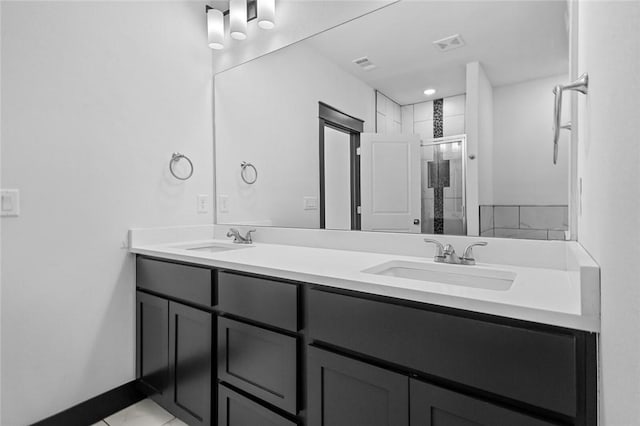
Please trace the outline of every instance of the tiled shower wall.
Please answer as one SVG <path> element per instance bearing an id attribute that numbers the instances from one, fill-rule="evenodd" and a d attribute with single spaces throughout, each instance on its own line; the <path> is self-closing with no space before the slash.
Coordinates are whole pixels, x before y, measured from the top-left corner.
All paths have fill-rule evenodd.
<path id="1" fill-rule="evenodd" d="M 481 236 L 546 240 L 565 240 L 565 233 L 568 229 L 568 205 L 552 205 L 548 206 L 538 205 L 480 205 L 480 226 Z"/>

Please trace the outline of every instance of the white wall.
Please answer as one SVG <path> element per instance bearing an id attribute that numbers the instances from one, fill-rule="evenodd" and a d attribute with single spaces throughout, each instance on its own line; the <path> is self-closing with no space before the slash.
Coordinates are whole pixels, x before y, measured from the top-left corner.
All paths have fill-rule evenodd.
<path id="1" fill-rule="evenodd" d="M 492 169 L 493 173 L 494 203 L 484 201 L 481 196 L 480 204 L 535 205 L 568 204 L 569 166 L 569 132 L 563 129 L 560 134 L 558 163 L 554 166 L 552 162 L 553 144 L 553 107 L 554 97 L 552 90 L 554 86 L 568 81 L 568 75 L 559 75 L 493 88 L 494 122 L 493 162 Z M 570 104 L 568 99 L 564 102 L 563 123 L 569 122 Z"/>
<path id="2" fill-rule="evenodd" d="M 2 268 L 2 246 L 1 242 L 3 241 L 2 226 L 2 221 L 0 218 L 0 424 L 2 424 L 2 399 L 3 395 L 2 390 L 2 332 L 1 328 L 2 320 Z M 0 188 L 3 188 L 2 183 L 3 183 L 1 169 L 2 171 L 2 130 L 3 126 L 2 121 L 2 101 L 1 103 L 2 95 L 1 73 L 2 67 L 2 45 L 1 41 L 3 32 L 2 19 L 2 6 L 0 3 Z"/>
<path id="3" fill-rule="evenodd" d="M 486 128 L 481 124 L 483 118 L 490 114 L 486 111 L 492 109 L 491 86 L 480 62 L 467 63 L 466 72 L 466 88 L 467 88 L 465 109 L 466 113 L 467 155 L 468 157 L 466 175 L 467 235 L 480 235 L 479 216 L 480 188 L 487 185 L 492 186 L 492 181 L 486 182 L 488 172 L 480 165 L 485 161 L 491 161 L 488 151 L 481 145 L 486 142 L 481 139 L 487 134 L 480 132 Z"/>
<path id="4" fill-rule="evenodd" d="M 478 205 L 488 204 L 489 205 L 494 203 L 495 182 L 493 178 L 494 170 L 494 159 L 496 147 L 494 141 L 494 116 L 495 112 L 494 93 L 494 89 L 482 66 L 478 66 L 478 100 L 477 109 L 478 119 L 474 131 L 477 132 L 478 184 Z M 479 211 L 475 207 L 471 213 L 475 215 Z"/>
<path id="5" fill-rule="evenodd" d="M 364 120 L 364 132 L 372 132 L 374 128 L 374 90 L 304 45 L 299 43 L 219 74 L 215 75 L 216 147 L 216 184 L 218 197 L 228 196 L 228 212 L 221 212 L 219 203 L 217 223 L 250 223 L 311 228 L 319 228 L 319 210 L 304 210 L 304 197 L 319 197 L 319 139 L 318 102 L 322 101 L 348 114 Z M 243 183 L 239 174 L 241 161 L 252 162 L 258 169 L 258 180 L 253 186 Z"/>
<path id="6" fill-rule="evenodd" d="M 22 214 L 17 218 L 2 218 L 2 232 L 2 426 L 17 426 L 31 423 L 134 379 L 134 264 L 125 247 L 129 227 L 212 223 L 212 214 L 196 214 L 196 194 L 213 195 L 212 158 L 211 53 L 206 43 L 204 2 L 2 2 L 2 185 L 21 190 Z M 167 166 L 172 151 L 181 151 L 192 158 L 196 170 L 191 180 L 182 183 L 169 176 Z"/>
<path id="7" fill-rule="evenodd" d="M 579 73 L 589 72 L 589 96 L 578 95 L 579 130 L 579 176 L 582 180 L 582 212 L 579 218 L 579 241 L 601 266 L 601 317 L 602 331 L 600 343 L 601 424 L 607 426 L 637 425 L 640 418 L 640 286 L 638 280 L 640 269 L 638 258 L 640 249 L 640 104 L 640 2 L 580 2 L 578 9 L 579 17 Z"/>
<path id="8" fill-rule="evenodd" d="M 401 106 L 397 103 L 380 92 L 376 91 L 376 127 L 375 131 L 378 133 L 385 133 L 398 134 L 402 132 L 402 127 Z"/>

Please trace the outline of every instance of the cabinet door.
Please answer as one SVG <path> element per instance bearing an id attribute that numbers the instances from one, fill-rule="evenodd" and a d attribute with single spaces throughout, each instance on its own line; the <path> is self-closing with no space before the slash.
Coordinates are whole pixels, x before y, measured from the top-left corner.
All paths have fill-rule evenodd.
<path id="1" fill-rule="evenodd" d="M 557 424 L 541 420 L 461 394 L 411 379 L 410 384 L 410 410 L 411 426 L 541 426 L 549 426 Z"/>
<path id="2" fill-rule="evenodd" d="M 170 399 L 170 410 L 179 418 L 190 425 L 210 425 L 212 417 L 212 356 L 214 352 L 212 346 L 213 339 L 212 314 L 179 303 L 171 302 L 169 306 L 169 335 L 171 388 L 169 393 Z"/>
<path id="3" fill-rule="evenodd" d="M 279 415 L 259 404 L 220 384 L 218 390 L 218 426 L 295 426 L 295 423 Z"/>
<path id="4" fill-rule="evenodd" d="M 137 377 L 151 398 L 163 406 L 168 399 L 167 395 L 169 388 L 169 363 L 168 326 L 169 302 L 165 299 L 137 291 L 136 310 L 136 361 Z"/>
<path id="5" fill-rule="evenodd" d="M 261 328 L 220 317 L 218 321 L 218 379 L 228 383 L 261 399 L 293 414 L 297 414 L 297 342 L 295 338 Z"/>
<path id="6" fill-rule="evenodd" d="M 308 380 L 308 426 L 409 426 L 408 400 L 409 385 L 407 377 L 361 362 L 313 347 L 309 347 L 307 368 Z"/>

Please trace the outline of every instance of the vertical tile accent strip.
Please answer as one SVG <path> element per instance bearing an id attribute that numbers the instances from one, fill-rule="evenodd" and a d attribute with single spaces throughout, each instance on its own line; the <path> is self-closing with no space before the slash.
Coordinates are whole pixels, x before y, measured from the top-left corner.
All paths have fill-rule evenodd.
<path id="1" fill-rule="evenodd" d="M 439 185 L 434 188 L 434 234 L 444 234 L 444 191 L 443 186 Z M 438 138 L 443 137 L 443 99 L 441 98 L 433 101 L 433 137 Z M 443 154 L 439 144 L 434 147 L 434 160 L 436 164 L 443 161 Z"/>

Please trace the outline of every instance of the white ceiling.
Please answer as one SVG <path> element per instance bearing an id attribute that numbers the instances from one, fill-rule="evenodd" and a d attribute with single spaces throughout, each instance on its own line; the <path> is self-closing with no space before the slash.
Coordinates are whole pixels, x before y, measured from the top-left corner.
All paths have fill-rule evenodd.
<path id="1" fill-rule="evenodd" d="M 276 27 L 271 30 L 263 30 L 258 27 L 255 20 L 250 21 L 247 28 L 248 38 L 242 41 L 231 39 L 229 35 L 229 28 L 228 17 L 226 17 L 226 44 L 225 49 L 220 51 L 212 50 L 214 74 L 221 72 L 304 39 L 320 32 L 341 24 L 384 6 L 397 0 L 276 0 Z M 224 10 L 228 9 L 228 0 L 214 0 L 210 2 L 212 6 Z"/>
<path id="2" fill-rule="evenodd" d="M 445 1 L 403 0 L 396 3 L 317 35 L 304 42 L 344 69 L 403 105 L 465 92 L 465 68 L 468 62 L 480 61 L 494 87 L 568 72 L 568 39 L 566 23 L 566 0 L 546 1 Z M 440 53 L 431 42 L 459 33 L 466 43 L 464 47 Z M 351 61 L 366 56 L 378 67 L 370 71 L 363 71 Z M 438 90 L 434 96 L 427 97 L 421 92 L 430 86 Z"/>

